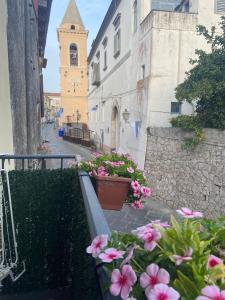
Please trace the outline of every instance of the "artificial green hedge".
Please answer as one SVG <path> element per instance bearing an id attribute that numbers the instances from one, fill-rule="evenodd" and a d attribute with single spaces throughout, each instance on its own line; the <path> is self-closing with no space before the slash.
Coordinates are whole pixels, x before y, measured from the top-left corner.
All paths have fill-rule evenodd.
<path id="1" fill-rule="evenodd" d="M 15 222 L 18 233 L 18 245 L 20 261 L 25 260 L 27 271 L 16 283 L 12 283 L 8 278 L 4 283 L 4 294 L 24 293 L 30 291 L 36 290 L 53 289 L 61 287 L 71 287 L 71 299 L 98 299 L 98 285 L 95 274 L 94 263 L 86 254 L 85 250 L 90 241 L 89 233 L 78 175 L 77 171 L 70 169 L 62 170 L 15 171 L 10 172 L 10 182 Z"/>

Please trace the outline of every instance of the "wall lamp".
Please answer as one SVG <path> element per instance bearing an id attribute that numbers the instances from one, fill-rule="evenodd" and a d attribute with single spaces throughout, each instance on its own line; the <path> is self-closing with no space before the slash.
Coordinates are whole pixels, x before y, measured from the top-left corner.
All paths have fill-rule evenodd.
<path id="1" fill-rule="evenodd" d="M 128 110 L 126 108 L 125 110 L 122 114 L 123 118 L 126 124 L 127 123 L 128 123 L 130 116 L 130 114 Z"/>

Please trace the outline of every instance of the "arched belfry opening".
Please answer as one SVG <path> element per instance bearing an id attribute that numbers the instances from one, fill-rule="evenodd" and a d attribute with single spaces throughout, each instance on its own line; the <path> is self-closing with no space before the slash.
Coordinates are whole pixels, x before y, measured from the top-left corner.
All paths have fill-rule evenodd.
<path id="1" fill-rule="evenodd" d="M 76 44 L 71 44 L 70 47 L 70 65 L 73 66 L 78 66 L 78 49 Z"/>

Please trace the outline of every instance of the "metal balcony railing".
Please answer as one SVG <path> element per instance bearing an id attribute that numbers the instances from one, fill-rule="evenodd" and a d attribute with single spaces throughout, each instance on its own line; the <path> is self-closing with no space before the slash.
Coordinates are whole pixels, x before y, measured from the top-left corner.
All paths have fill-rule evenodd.
<path id="1" fill-rule="evenodd" d="M 5 167 L 5 163 L 6 161 L 10 163 L 10 161 L 19 162 L 20 162 L 20 169 L 25 170 L 26 168 L 31 169 L 45 169 L 47 168 L 46 164 L 47 160 L 59 160 L 60 162 L 60 168 L 63 169 L 64 165 L 64 161 L 69 159 L 72 160 L 77 161 L 79 160 L 79 156 L 75 155 L 0 155 L 1 167 L 3 170 Z"/>

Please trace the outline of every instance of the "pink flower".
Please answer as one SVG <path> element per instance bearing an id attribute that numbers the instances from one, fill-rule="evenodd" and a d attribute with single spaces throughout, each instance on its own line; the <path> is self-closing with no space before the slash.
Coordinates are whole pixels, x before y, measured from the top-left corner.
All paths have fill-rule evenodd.
<path id="1" fill-rule="evenodd" d="M 135 283 L 137 280 L 136 274 L 135 273 L 130 265 L 124 265 L 121 271 L 118 269 L 114 269 L 112 273 L 111 280 L 112 284 L 110 287 L 110 291 L 112 295 L 116 296 L 121 295 L 122 300 L 123 299 L 127 299 L 128 298 L 131 291 L 132 291 L 132 287 Z"/>
<path id="2" fill-rule="evenodd" d="M 216 286 L 211 285 L 206 287 L 201 290 L 202 296 L 197 297 L 196 300 L 225 300 L 225 291 L 220 291 L 220 289 Z"/>
<path id="3" fill-rule="evenodd" d="M 108 242 L 108 235 L 101 235 L 99 236 L 98 236 L 94 239 L 89 247 L 87 247 L 86 252 L 90 254 L 92 254 L 92 256 L 96 258 L 100 253 L 103 248 L 107 246 Z"/>
<path id="4" fill-rule="evenodd" d="M 141 187 L 138 181 L 133 181 L 132 180 L 131 185 L 134 191 L 136 191 L 136 190 L 140 191 Z"/>
<path id="5" fill-rule="evenodd" d="M 155 285 L 154 289 L 151 290 L 148 296 L 148 300 L 176 300 L 180 299 L 180 294 L 174 289 L 166 285 L 161 283 L 162 284 L 159 284 Z"/>
<path id="6" fill-rule="evenodd" d="M 143 187 L 145 186 L 141 187 L 141 192 L 143 195 L 143 197 L 150 197 L 151 195 L 151 189 L 147 187 Z"/>
<path id="7" fill-rule="evenodd" d="M 106 170 L 105 167 L 102 166 L 98 168 L 98 176 L 108 176 L 109 175 Z"/>
<path id="8" fill-rule="evenodd" d="M 97 158 L 98 158 L 104 155 L 98 152 L 95 152 L 93 155 Z"/>
<path id="9" fill-rule="evenodd" d="M 143 204 L 141 200 L 137 201 L 134 201 L 131 205 L 132 208 L 137 209 L 143 209 Z"/>
<path id="10" fill-rule="evenodd" d="M 121 161 L 117 162 L 110 162 L 111 166 L 115 167 L 119 167 L 125 164 L 125 162 Z"/>
<path id="11" fill-rule="evenodd" d="M 191 248 L 187 250 L 187 252 L 186 250 L 182 256 L 176 255 L 171 256 L 175 259 L 175 263 L 177 266 L 181 265 L 184 261 L 188 261 L 192 260 L 192 257 L 193 249 Z"/>
<path id="12" fill-rule="evenodd" d="M 169 222 L 163 222 L 160 220 L 156 220 L 151 222 L 152 226 L 153 227 L 157 227 L 157 226 L 165 228 L 169 228 L 171 226 L 167 223 Z"/>
<path id="13" fill-rule="evenodd" d="M 139 198 L 140 198 L 141 195 L 139 190 L 134 190 L 133 195 L 134 197 Z"/>
<path id="14" fill-rule="evenodd" d="M 114 260 L 119 259 L 124 257 L 122 256 L 126 253 L 123 251 L 118 251 L 117 249 L 113 248 L 109 248 L 105 250 L 105 253 L 101 253 L 99 256 L 99 257 L 103 262 L 110 263 Z"/>
<path id="15" fill-rule="evenodd" d="M 134 174 L 134 169 L 132 167 L 128 167 L 127 170 L 128 172 L 132 174 L 133 172 Z"/>
<path id="16" fill-rule="evenodd" d="M 157 245 L 157 243 L 156 243 L 161 237 L 161 233 L 156 229 L 150 229 L 145 233 L 143 234 L 142 238 L 144 242 L 144 247 L 145 249 L 150 251 L 154 250 L 154 249 Z"/>
<path id="17" fill-rule="evenodd" d="M 159 283 L 168 284 L 170 280 L 170 276 L 168 272 L 164 269 L 159 269 L 159 266 L 153 263 L 147 267 L 146 272 L 142 273 L 140 277 L 140 283 L 141 287 L 145 289 L 145 293 L 147 297 L 152 289 Z"/>
<path id="18" fill-rule="evenodd" d="M 132 259 L 134 252 L 134 250 L 138 248 L 138 247 L 136 244 L 135 246 L 131 246 L 128 251 L 127 257 L 122 261 L 121 266 L 125 265 L 126 264 L 130 263 L 131 258 Z"/>
<path id="19" fill-rule="evenodd" d="M 224 262 L 219 258 L 213 255 L 211 255 L 208 257 L 207 268 L 210 269 Z"/>
<path id="20" fill-rule="evenodd" d="M 203 214 L 201 212 L 195 211 L 190 210 L 192 209 L 186 208 L 181 208 L 180 210 L 176 210 L 179 214 L 186 218 L 192 218 L 201 217 L 199 218 L 203 217 Z"/>

